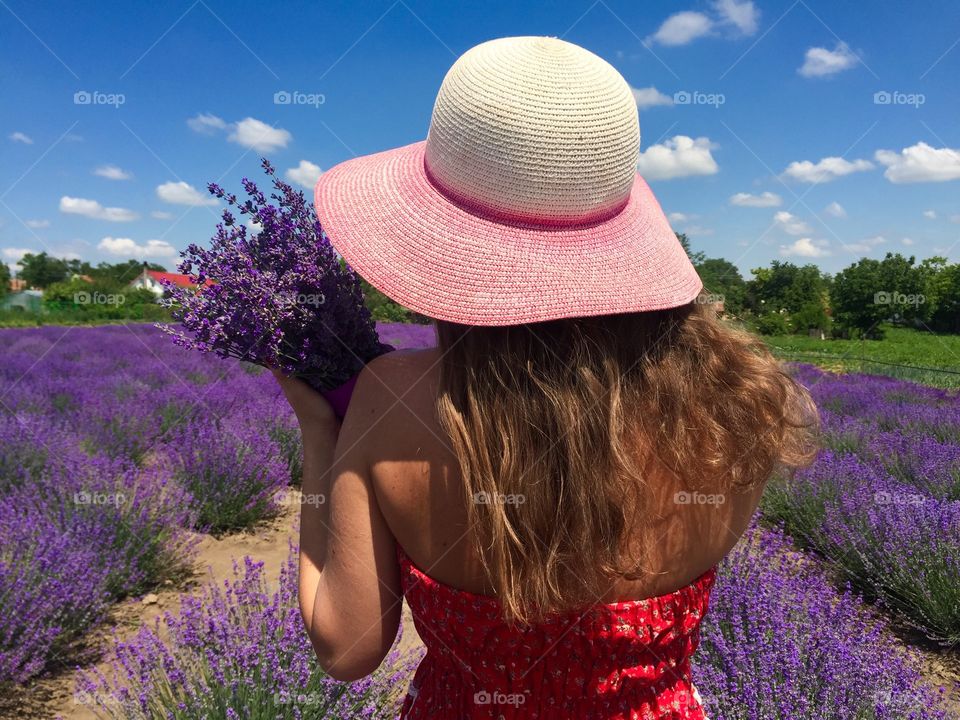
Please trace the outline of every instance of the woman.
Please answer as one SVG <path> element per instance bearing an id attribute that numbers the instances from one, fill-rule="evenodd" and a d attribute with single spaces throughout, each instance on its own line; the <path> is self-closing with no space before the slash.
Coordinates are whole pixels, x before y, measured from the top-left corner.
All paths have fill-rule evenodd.
<path id="1" fill-rule="evenodd" d="M 496 39 L 469 50 L 450 69 L 438 93 L 427 141 L 343 163 L 323 175 L 316 188 L 317 213 L 336 248 L 368 281 L 402 304 L 436 319 L 437 349 L 393 352 L 372 362 L 362 371 L 342 425 L 324 399 L 296 380 L 279 379 L 302 425 L 305 493 L 327 497 L 323 506 L 304 505 L 301 535 L 300 610 L 322 666 L 335 678 L 352 681 L 374 671 L 395 639 L 404 595 L 427 651 L 406 696 L 403 718 L 704 718 L 688 666 L 718 564 L 746 529 L 767 478 L 777 469 L 799 465 L 809 459 L 812 411 L 809 399 L 753 337 L 721 324 L 711 306 L 699 302 L 700 280 L 645 182 L 636 173 L 640 129 L 630 87 L 610 65 L 583 49 L 555 38 Z"/>

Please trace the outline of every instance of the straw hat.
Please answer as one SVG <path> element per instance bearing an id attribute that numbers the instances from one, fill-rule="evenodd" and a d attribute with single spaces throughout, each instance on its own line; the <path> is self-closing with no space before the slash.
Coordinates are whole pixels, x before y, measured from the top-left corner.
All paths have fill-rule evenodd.
<path id="1" fill-rule="evenodd" d="M 554 319 L 670 308 L 691 302 L 701 290 L 702 283 L 645 181 L 635 172 L 640 143 L 637 107 L 628 84 L 610 64 L 579 46 L 550 37 L 514 37 L 487 41 L 465 52 L 448 71 L 437 96 L 426 141 L 342 162 L 322 175 L 314 191 L 317 214 L 335 249 L 370 283 L 401 304 L 433 318 L 474 325 L 508 325 Z"/>

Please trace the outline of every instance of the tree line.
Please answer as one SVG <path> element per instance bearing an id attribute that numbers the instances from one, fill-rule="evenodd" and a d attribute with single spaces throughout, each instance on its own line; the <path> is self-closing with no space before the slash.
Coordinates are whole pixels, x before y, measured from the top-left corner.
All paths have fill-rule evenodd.
<path id="1" fill-rule="evenodd" d="M 692 252 L 686 235 L 677 233 L 679 239 L 704 282 L 704 292 L 723 302 L 725 313 L 743 319 L 765 335 L 807 334 L 811 331 L 843 337 L 881 338 L 883 334 L 883 323 L 892 322 L 947 333 L 960 333 L 960 266 L 938 255 L 918 262 L 915 257 L 888 252 L 882 260 L 863 258 L 832 276 L 812 264 L 802 265 L 776 260 L 766 267 L 752 269 L 750 279 L 744 279 L 733 263 L 721 258 L 707 258 L 703 252 Z"/>

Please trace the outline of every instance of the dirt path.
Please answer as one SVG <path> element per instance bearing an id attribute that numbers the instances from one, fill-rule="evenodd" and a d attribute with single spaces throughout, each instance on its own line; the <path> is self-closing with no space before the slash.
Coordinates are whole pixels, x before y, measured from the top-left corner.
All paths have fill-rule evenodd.
<path id="1" fill-rule="evenodd" d="M 132 637 L 143 624 L 151 625 L 166 611 L 176 613 L 184 596 L 194 593 L 211 581 L 221 582 L 233 576 L 233 561 L 248 555 L 256 561 L 263 561 L 265 578 L 271 590 L 277 587 L 280 570 L 288 556 L 288 541 L 296 539 L 295 523 L 298 513 L 296 508 L 285 508 L 281 515 L 251 531 L 226 536 L 219 539 L 204 535 L 198 545 L 195 575 L 185 588 L 168 588 L 155 590 L 156 601 L 145 604 L 136 598 L 113 606 L 104 626 L 93 633 L 90 639 L 92 646 L 100 649 L 101 659 L 93 665 L 106 674 L 109 669 L 107 658 L 113 639 L 113 629 L 124 639 Z M 95 720 L 97 716 L 81 694 L 76 694 L 77 672 L 66 669 L 51 676 L 32 682 L 13 697 L 0 699 L 0 718 L 14 720 L 48 720 L 53 717 L 68 720 Z M 412 647 L 420 643 L 405 604 L 403 647 Z"/>

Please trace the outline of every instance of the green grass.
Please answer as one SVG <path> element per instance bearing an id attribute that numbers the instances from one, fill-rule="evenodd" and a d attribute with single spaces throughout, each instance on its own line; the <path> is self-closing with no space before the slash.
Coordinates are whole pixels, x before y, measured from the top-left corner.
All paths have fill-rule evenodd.
<path id="1" fill-rule="evenodd" d="M 778 357 L 815 364 L 836 371 L 854 371 L 891 376 L 946 388 L 960 388 L 960 335 L 941 335 L 907 328 L 887 327 L 884 340 L 855 340 L 833 339 L 821 340 L 804 336 L 768 336 L 764 339 Z"/>

